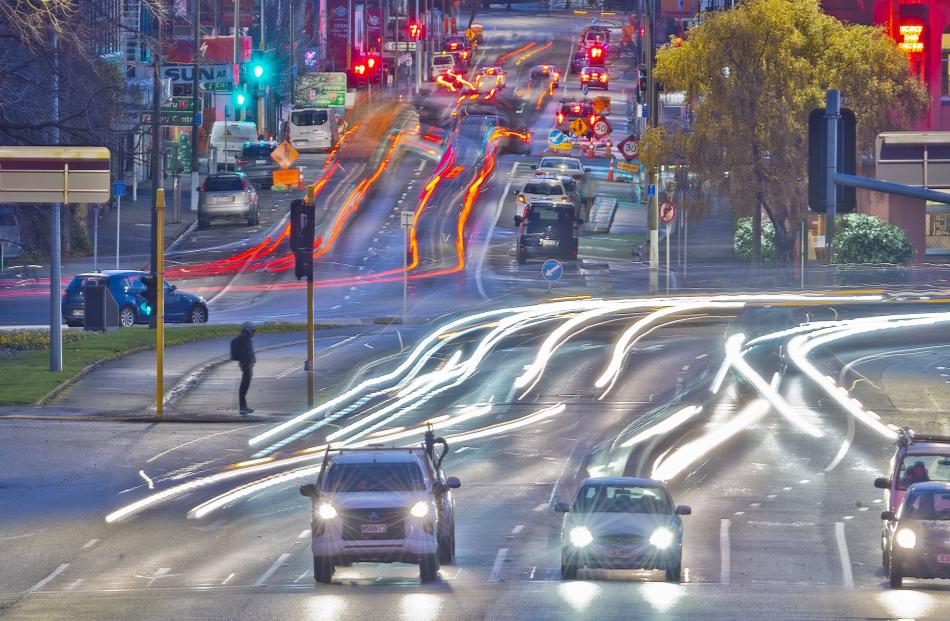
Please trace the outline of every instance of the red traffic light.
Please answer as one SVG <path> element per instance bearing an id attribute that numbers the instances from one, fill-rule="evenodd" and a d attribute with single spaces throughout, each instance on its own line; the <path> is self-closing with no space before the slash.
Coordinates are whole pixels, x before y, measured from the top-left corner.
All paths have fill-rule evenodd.
<path id="1" fill-rule="evenodd" d="M 374 71 L 378 69 L 381 63 L 379 58 L 371 55 L 366 57 L 365 62 L 367 70 Z"/>
<path id="2" fill-rule="evenodd" d="M 362 63 L 358 64 L 356 64 L 353 69 L 353 72 L 358 75 L 364 75 L 366 72 L 366 65 Z"/>
<path id="3" fill-rule="evenodd" d="M 423 35 L 423 28 L 421 24 L 415 23 L 408 23 L 408 36 L 410 40 L 420 40 Z"/>
<path id="4" fill-rule="evenodd" d="M 603 57 L 604 49 L 598 45 L 590 47 L 589 54 L 590 59 L 599 59 Z"/>

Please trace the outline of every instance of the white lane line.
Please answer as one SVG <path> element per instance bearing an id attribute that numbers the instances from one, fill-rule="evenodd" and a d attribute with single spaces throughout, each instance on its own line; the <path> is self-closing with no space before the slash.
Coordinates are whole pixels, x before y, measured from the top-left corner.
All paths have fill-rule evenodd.
<path id="1" fill-rule="evenodd" d="M 475 273 L 477 286 L 483 298 L 487 299 L 488 296 L 483 287 L 482 282 L 482 269 L 489 250 L 496 225 L 503 211 L 505 199 L 508 195 L 511 185 L 510 180 L 506 185 L 500 198 L 496 205 L 496 209 L 489 226 L 479 259 Z"/>
<path id="2" fill-rule="evenodd" d="M 86 550 L 90 549 L 96 545 L 99 541 L 99 539 L 93 538 L 85 543 L 82 547 L 82 550 Z"/>
<path id="3" fill-rule="evenodd" d="M 468 450 L 472 450 L 472 447 L 466 446 L 464 446 L 457 449 L 454 452 L 457 454 Z"/>
<path id="4" fill-rule="evenodd" d="M 729 533 L 731 521 L 724 517 L 720 522 L 720 584 L 730 584 L 730 578 L 731 562 L 730 557 L 730 544 Z"/>
<path id="5" fill-rule="evenodd" d="M 489 582 L 496 582 L 500 581 L 500 576 L 502 568 L 509 550 L 508 548 L 503 548 L 498 551 L 488 578 Z"/>
<path id="6" fill-rule="evenodd" d="M 71 591 L 77 588 L 83 581 L 83 579 L 79 578 L 81 579 L 77 579 L 65 587 L 64 591 Z"/>
<path id="7" fill-rule="evenodd" d="M 539 512 L 544 510 L 548 508 L 549 504 L 545 502 L 538 505 L 532 510 L 535 512 Z"/>
<path id="8" fill-rule="evenodd" d="M 294 580 L 294 584 L 299 582 L 310 574 L 311 570 L 307 570 L 297 578 Z"/>
<path id="9" fill-rule="evenodd" d="M 511 535 L 516 535 L 520 533 L 524 528 L 524 524 L 519 524 L 514 527 L 511 532 Z"/>
<path id="10" fill-rule="evenodd" d="M 172 568 L 162 567 L 157 570 L 154 575 L 150 577 L 147 587 L 151 587 L 154 581 L 167 575 L 168 575 Z"/>
<path id="11" fill-rule="evenodd" d="M 35 584 L 26 591 L 27 594 L 33 593 L 41 588 L 54 579 L 66 569 L 69 565 L 69 563 L 62 563 L 53 572 L 46 577 Z"/>
<path id="12" fill-rule="evenodd" d="M 228 584 L 233 578 L 236 574 L 234 573 L 230 573 L 221 584 L 223 586 Z"/>
<path id="13" fill-rule="evenodd" d="M 306 529 L 301 531 L 297 538 L 299 541 L 299 539 L 303 539 L 309 535 L 310 533 L 310 529 Z"/>
<path id="14" fill-rule="evenodd" d="M 151 478 L 149 478 L 143 470 L 139 470 L 138 474 L 139 474 L 142 479 L 146 482 L 148 489 L 154 489 L 154 484 Z"/>
<path id="15" fill-rule="evenodd" d="M 842 522 L 835 522 L 835 533 L 839 556 L 842 569 L 842 577 L 845 588 L 854 589 L 854 581 L 850 558 L 845 535 L 845 524 Z"/>
<path id="16" fill-rule="evenodd" d="M 264 586 L 269 578 L 283 565 L 290 556 L 290 553 L 283 553 L 278 558 L 261 576 L 254 584 L 254 586 Z"/>

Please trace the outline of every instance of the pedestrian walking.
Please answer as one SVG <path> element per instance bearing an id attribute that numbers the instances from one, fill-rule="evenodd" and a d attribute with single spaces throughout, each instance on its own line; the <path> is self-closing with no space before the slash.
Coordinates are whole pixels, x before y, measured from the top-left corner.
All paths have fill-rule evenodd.
<path id="1" fill-rule="evenodd" d="M 247 320 L 243 325 L 241 333 L 231 341 L 231 359 L 238 362 L 242 372 L 242 376 L 239 388 L 239 400 L 240 414 L 245 415 L 255 411 L 248 406 L 246 397 L 252 377 L 252 370 L 256 360 L 252 340 L 255 330 L 254 324 Z"/>

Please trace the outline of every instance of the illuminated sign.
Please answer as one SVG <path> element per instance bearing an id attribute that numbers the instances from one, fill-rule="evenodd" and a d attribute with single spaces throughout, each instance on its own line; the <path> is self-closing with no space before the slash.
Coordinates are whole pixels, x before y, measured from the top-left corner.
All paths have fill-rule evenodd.
<path id="1" fill-rule="evenodd" d="M 898 48 L 907 53 L 922 53 L 924 50 L 924 44 L 922 39 L 923 29 L 923 25 L 919 24 L 909 24 L 900 24 L 899 29 L 900 40 L 898 43 Z"/>

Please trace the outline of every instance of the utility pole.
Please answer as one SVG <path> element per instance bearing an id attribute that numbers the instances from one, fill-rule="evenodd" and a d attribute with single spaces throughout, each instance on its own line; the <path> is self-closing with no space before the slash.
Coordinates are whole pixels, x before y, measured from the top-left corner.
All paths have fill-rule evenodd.
<path id="1" fill-rule="evenodd" d="M 161 14 L 157 10 L 153 16 L 156 24 L 155 43 L 153 50 L 153 85 L 151 135 L 151 182 L 153 198 L 153 207 L 151 217 L 151 226 L 152 232 L 150 266 L 154 276 L 159 259 L 159 246 L 163 239 L 162 218 L 158 217 L 159 203 L 159 190 L 162 185 L 161 172 L 160 112 L 161 94 L 162 87 L 160 69 L 161 62 L 162 30 Z M 158 323 L 156 313 L 149 316 L 149 329 L 156 329 Z"/>
<path id="2" fill-rule="evenodd" d="M 423 43 L 422 37 L 416 40 L 415 64 L 416 76 L 415 94 L 418 95 L 421 89 L 422 75 L 422 70 L 421 61 L 422 57 L 421 52 L 421 47 Z M 419 11 L 419 0 L 415 0 L 415 14 L 417 23 L 421 24 L 422 23 Z"/>
<path id="3" fill-rule="evenodd" d="M 194 0 L 193 5 L 194 29 L 194 51 L 193 60 L 194 64 L 192 85 L 193 89 L 193 120 L 191 132 L 191 148 L 192 152 L 191 165 L 191 211 L 196 213 L 198 206 L 198 188 L 199 174 L 198 135 L 199 131 L 198 114 L 202 108 L 199 93 L 200 24 L 200 10 L 201 0 Z"/>
<path id="4" fill-rule="evenodd" d="M 62 335 L 61 284 L 62 277 L 61 268 L 61 206 L 58 202 L 51 205 L 50 220 L 50 255 L 51 260 L 50 271 L 50 371 L 62 371 Z M 52 80 L 52 98 L 51 105 L 52 119 L 51 136 L 53 145 L 60 145 L 60 132 L 58 124 L 60 120 L 59 107 L 59 75 L 60 67 L 57 35 L 54 29 L 52 36 L 53 65 Z"/>
<path id="5" fill-rule="evenodd" d="M 650 128 L 656 128 L 658 124 L 657 94 L 656 83 L 653 74 L 655 42 L 656 14 L 655 0 L 646 0 L 647 17 L 644 38 L 644 60 L 647 72 L 647 93 L 648 123 Z M 650 271 L 649 276 L 649 290 L 651 294 L 656 294 L 658 289 L 658 269 L 659 265 L 658 236 L 658 178 L 657 171 L 654 166 L 648 172 L 648 214 Z"/>
<path id="6" fill-rule="evenodd" d="M 259 134 L 264 135 L 266 102 L 265 101 L 267 90 L 265 85 L 258 81 L 256 86 L 257 90 L 257 122 Z M 260 0 L 260 37 L 258 49 L 262 52 L 262 56 L 266 54 L 265 35 L 265 0 Z"/>
<path id="7" fill-rule="evenodd" d="M 296 57 L 296 40 L 295 17 L 295 5 L 293 1 L 289 2 L 290 49 L 291 65 L 291 83 L 290 87 L 291 97 L 291 108 L 293 108 L 295 101 L 295 88 L 297 72 Z"/>
<path id="8" fill-rule="evenodd" d="M 826 93 L 826 152 L 827 156 L 826 165 L 827 170 L 826 177 L 826 220 L 825 243 L 828 264 L 833 264 L 833 241 L 835 230 L 835 220 L 837 208 L 837 188 L 834 177 L 837 172 L 838 128 L 838 123 L 841 116 L 840 107 L 840 91 L 836 89 L 829 89 Z"/>

